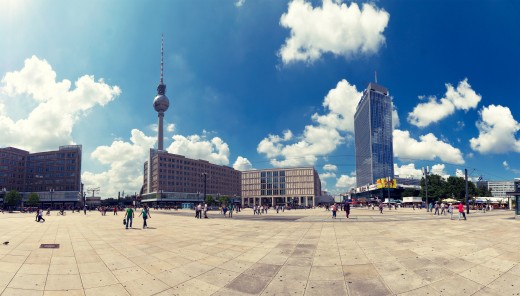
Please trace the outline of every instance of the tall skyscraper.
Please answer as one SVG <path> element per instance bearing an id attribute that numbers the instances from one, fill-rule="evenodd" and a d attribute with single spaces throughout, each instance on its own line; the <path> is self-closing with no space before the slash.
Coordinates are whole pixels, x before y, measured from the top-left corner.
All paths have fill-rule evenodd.
<path id="1" fill-rule="evenodd" d="M 158 112 L 158 150 L 161 151 L 163 150 L 163 123 L 164 113 L 169 107 L 169 100 L 165 94 L 166 90 L 166 86 L 163 82 L 163 56 L 164 40 L 162 37 L 161 52 L 160 82 L 157 88 L 157 95 L 153 101 L 153 105 L 156 112 Z"/>
<path id="2" fill-rule="evenodd" d="M 392 101 L 386 88 L 375 83 L 370 83 L 364 92 L 358 105 L 354 116 L 355 134 L 356 174 L 358 187 L 370 184 L 375 184 L 378 179 L 389 177 L 394 178 L 393 155 L 392 118 Z"/>

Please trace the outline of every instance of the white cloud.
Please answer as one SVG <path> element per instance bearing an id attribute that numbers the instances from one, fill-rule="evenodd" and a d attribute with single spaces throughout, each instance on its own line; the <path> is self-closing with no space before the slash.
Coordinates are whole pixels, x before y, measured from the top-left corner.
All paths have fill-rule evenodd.
<path id="1" fill-rule="evenodd" d="M 320 179 L 335 178 L 336 178 L 336 174 L 332 172 L 324 172 L 326 173 L 319 174 L 320 178 Z"/>
<path id="2" fill-rule="evenodd" d="M 397 110 L 396 111 L 395 106 L 393 106 L 392 115 L 392 126 L 393 130 L 394 130 L 400 126 L 400 122 Z"/>
<path id="3" fill-rule="evenodd" d="M 428 102 L 418 104 L 413 111 L 408 114 L 408 121 L 412 124 L 419 127 L 425 127 L 432 123 L 437 122 L 446 117 L 452 114 L 457 110 L 462 110 L 467 111 L 476 108 L 482 97 L 472 89 L 466 78 L 458 84 L 456 89 L 450 84 L 446 84 L 447 90 L 443 98 L 438 101 L 435 96 L 430 96 Z"/>
<path id="4" fill-rule="evenodd" d="M 175 130 L 175 125 L 172 123 L 169 124 L 168 123 L 166 128 L 167 132 L 173 133 Z"/>
<path id="5" fill-rule="evenodd" d="M 235 2 L 235 6 L 237 7 L 241 7 L 245 4 L 246 0 L 238 0 Z"/>
<path id="6" fill-rule="evenodd" d="M 502 166 L 503 164 L 503 167 L 507 170 L 510 168 L 508 162 L 507 161 L 503 161 Z"/>
<path id="7" fill-rule="evenodd" d="M 361 100 L 362 92 L 357 91 L 356 85 L 352 85 L 347 81 L 344 79 L 338 82 L 335 88 L 330 90 L 324 99 L 323 106 L 328 109 L 328 113 L 324 115 L 313 114 L 312 119 L 322 125 L 337 129 L 341 131 L 354 132 L 354 116 L 358 102 Z"/>
<path id="8" fill-rule="evenodd" d="M 229 165 L 229 155 L 230 151 L 227 143 L 223 142 L 219 137 L 213 137 L 212 139 L 208 139 L 208 132 L 203 132 L 203 135 L 193 135 L 189 136 L 175 135 L 172 137 L 173 141 L 167 149 L 167 152 L 181 155 L 195 159 L 203 159 L 215 164 L 224 165 Z"/>
<path id="9" fill-rule="evenodd" d="M 456 177 L 463 177 L 464 179 L 465 175 L 464 171 L 460 170 L 462 169 L 456 169 L 456 174 L 455 172 Z"/>
<path id="10" fill-rule="evenodd" d="M 421 168 L 415 168 L 415 164 L 413 163 L 405 164 L 401 166 L 398 166 L 400 165 L 394 163 L 394 173 L 395 175 L 400 177 L 401 178 L 411 178 L 418 179 L 422 178 L 422 172 Z"/>
<path id="11" fill-rule="evenodd" d="M 520 124 L 514 118 L 509 108 L 498 105 L 492 105 L 483 108 L 480 112 L 481 120 L 476 124 L 479 131 L 479 137 L 470 139 L 470 144 L 472 149 L 483 154 L 492 153 L 505 153 L 511 151 L 516 152 L 520 152 L 520 141 L 515 137 L 516 132 L 520 130 Z"/>
<path id="12" fill-rule="evenodd" d="M 337 171 L 337 166 L 332 164 L 326 164 L 323 166 L 323 170 L 328 171 Z"/>
<path id="13" fill-rule="evenodd" d="M 324 0 L 321 7 L 314 7 L 304 0 L 294 0 L 288 4 L 288 11 L 281 16 L 280 23 L 282 27 L 290 29 L 290 36 L 285 41 L 278 53 L 284 64 L 297 61 L 312 62 L 320 58 L 322 54 L 329 52 L 338 56 L 350 57 L 357 54 L 375 54 L 385 42 L 384 31 L 388 24 L 389 18 L 389 13 L 371 4 L 363 4 L 361 10 L 357 3 L 345 4 L 338 1 Z"/>
<path id="14" fill-rule="evenodd" d="M 238 156 L 234 164 L 233 163 L 233 168 L 237 170 L 242 171 L 252 170 L 254 169 L 251 163 L 248 159 L 241 156 Z"/>
<path id="15" fill-rule="evenodd" d="M 257 147 L 258 152 L 264 154 L 271 159 L 271 164 L 276 167 L 310 165 L 314 165 L 318 156 L 323 156 L 328 154 L 335 150 L 337 146 L 345 141 L 345 136 L 340 135 L 340 132 L 354 132 L 353 115 L 362 93 L 357 91 L 355 86 L 351 85 L 346 80 L 342 80 L 337 83 L 336 87 L 328 92 L 324 99 L 323 105 L 327 111 L 326 115 L 313 114 L 311 118 L 316 125 L 307 125 L 304 130 L 303 135 L 295 139 L 291 131 L 284 131 L 283 136 L 274 135 L 270 135 L 262 140 Z"/>
<path id="16" fill-rule="evenodd" d="M 335 187 L 337 188 L 341 188 L 345 190 L 348 190 L 356 186 L 356 179 L 355 175 L 341 175 L 337 180 Z"/>
<path id="17" fill-rule="evenodd" d="M 445 170 L 445 165 L 443 164 L 436 164 L 431 167 L 431 174 L 439 175 L 446 179 L 450 176 Z"/>
<path id="18" fill-rule="evenodd" d="M 56 73 L 48 62 L 33 56 L 24 62 L 24 67 L 19 71 L 9 72 L 3 77 L 0 92 L 7 97 L 0 99 L 0 139 L 2 139 L 2 145 L 8 145 L 32 151 L 55 149 L 60 145 L 73 144 L 72 133 L 75 124 L 84 114 L 97 105 L 104 106 L 122 93 L 118 86 L 110 86 L 101 79 L 96 81 L 93 76 L 85 75 L 77 79 L 74 83 L 75 88 L 71 89 L 72 83 L 68 80 L 56 81 Z M 13 120 L 5 109 L 6 102 L 11 105 L 21 98 L 31 99 L 34 107 L 25 118 Z"/>
<path id="19" fill-rule="evenodd" d="M 420 141 L 411 138 L 409 131 L 394 130 L 393 135 L 393 142 L 394 156 L 405 160 L 410 159 L 433 160 L 437 158 L 445 162 L 457 164 L 464 164 L 464 160 L 461 151 L 447 143 L 441 141 L 431 133 L 420 136 Z"/>
<path id="20" fill-rule="evenodd" d="M 109 169 L 100 173 L 95 173 L 87 171 L 82 174 L 82 181 L 85 185 L 85 188 L 100 187 L 101 191 L 100 194 L 104 197 L 116 197 L 118 191 L 139 192 L 143 182 L 143 175 L 142 165 L 147 159 L 150 147 L 154 145 L 156 138 L 147 136 L 142 132 L 134 128 L 131 132 L 130 142 L 119 140 L 113 141 L 110 146 L 99 146 L 91 153 L 91 157 L 95 160 L 104 165 L 108 165 Z"/>

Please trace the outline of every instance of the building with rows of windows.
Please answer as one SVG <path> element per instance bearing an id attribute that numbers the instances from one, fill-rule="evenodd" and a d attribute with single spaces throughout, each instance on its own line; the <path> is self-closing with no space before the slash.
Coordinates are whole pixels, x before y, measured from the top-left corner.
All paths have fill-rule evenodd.
<path id="1" fill-rule="evenodd" d="M 81 179 L 82 145 L 70 145 L 68 146 L 60 146 L 59 150 L 31 153 L 27 151 L 11 147 L 0 148 L 0 188 L 3 196 L 7 191 L 15 190 L 21 193 L 26 201 L 29 193 L 37 193 L 43 206 L 50 206 L 52 202 L 54 207 L 63 206 L 76 206 L 80 200 L 81 194 Z"/>
<path id="2" fill-rule="evenodd" d="M 246 171 L 242 172 L 242 205 L 248 206 L 257 205 L 268 205 L 272 206 L 279 205 L 315 206 L 316 198 L 321 195 L 321 182 L 317 171 L 312 167 L 301 167 L 299 168 L 283 168 Z"/>
<path id="3" fill-rule="evenodd" d="M 144 164 L 142 202 L 174 203 L 174 204 L 203 202 L 204 186 L 206 182 L 206 193 L 216 199 L 219 195 L 226 196 L 233 198 L 240 196 L 241 176 L 241 172 L 230 167 L 226 166 L 213 164 L 204 160 L 198 160 L 187 158 L 181 155 L 172 154 L 162 150 L 150 149 L 149 159 Z"/>

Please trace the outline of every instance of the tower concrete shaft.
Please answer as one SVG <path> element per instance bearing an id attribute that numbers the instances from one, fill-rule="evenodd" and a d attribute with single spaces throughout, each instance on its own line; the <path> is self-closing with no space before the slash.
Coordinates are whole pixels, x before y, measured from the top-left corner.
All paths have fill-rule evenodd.
<path id="1" fill-rule="evenodd" d="M 163 150 L 163 126 L 164 112 L 158 112 L 158 150 Z"/>

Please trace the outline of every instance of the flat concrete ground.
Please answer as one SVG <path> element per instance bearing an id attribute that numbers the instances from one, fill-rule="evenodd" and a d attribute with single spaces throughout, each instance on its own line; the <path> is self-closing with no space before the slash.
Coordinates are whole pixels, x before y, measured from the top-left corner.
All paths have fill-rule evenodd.
<path id="1" fill-rule="evenodd" d="M 251 210 L 247 209 L 230 219 L 218 218 L 218 213 L 210 212 L 210 219 L 195 219 L 190 211 L 152 211 L 148 229 L 142 229 L 142 218 L 135 217 L 132 229 L 124 230 L 122 214 L 101 216 L 98 212 L 76 213 L 67 212 L 67 216 L 45 216 L 46 223 L 36 223 L 32 214 L 0 214 L 0 242 L 9 241 L 8 245 L 0 245 L 0 295 L 307 295 L 520 295 L 520 220 L 515 220 L 512 212 L 471 213 L 467 221 L 450 220 L 448 216 L 431 216 L 424 211 L 405 209 L 385 211 L 383 215 L 367 209 L 353 209 L 349 220 L 344 219 L 344 212 L 338 212 L 338 219 L 334 220 L 323 209 L 286 211 L 278 214 L 273 211 L 259 217 L 251 215 Z M 59 249 L 41 249 L 39 244 L 60 243 Z"/>

